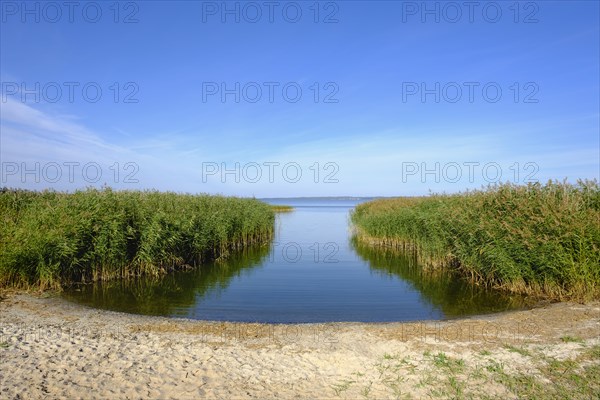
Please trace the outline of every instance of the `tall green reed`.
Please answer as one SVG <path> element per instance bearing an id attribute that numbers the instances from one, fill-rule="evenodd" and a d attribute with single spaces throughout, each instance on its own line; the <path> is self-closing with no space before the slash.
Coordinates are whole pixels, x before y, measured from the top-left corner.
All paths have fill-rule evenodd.
<path id="1" fill-rule="evenodd" d="M 399 247 L 416 251 L 422 262 L 429 268 L 448 268 L 479 283 L 515 292 L 531 294 L 557 299 L 597 300 L 600 296 L 600 190 L 597 181 L 578 181 L 576 185 L 554 182 L 524 185 L 500 184 L 481 190 L 452 195 L 436 195 L 418 198 L 383 199 L 359 205 L 352 216 L 358 239 L 366 243 Z"/>
<path id="2" fill-rule="evenodd" d="M 273 232 L 274 212 L 268 205 L 257 200 L 218 196 L 165 193 L 154 191 L 116 191 L 106 188 L 101 190 L 89 189 L 72 193 L 63 193 L 51 191 L 38 192 L 4 189 L 0 192 L 0 248 L 0 286 L 56 288 L 69 283 L 145 275 L 157 276 L 176 269 L 192 268 L 210 260 L 226 256 L 230 251 L 270 240 Z"/>

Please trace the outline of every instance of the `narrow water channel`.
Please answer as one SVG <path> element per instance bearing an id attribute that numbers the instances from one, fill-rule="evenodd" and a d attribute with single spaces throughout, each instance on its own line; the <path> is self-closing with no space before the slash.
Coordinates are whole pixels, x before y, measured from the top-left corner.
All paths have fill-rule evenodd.
<path id="1" fill-rule="evenodd" d="M 433 276 L 423 273 L 413 257 L 392 252 L 377 251 L 352 241 L 348 214 L 360 200 L 318 199 L 268 200 L 274 204 L 287 204 L 295 207 L 294 212 L 278 214 L 275 238 L 271 244 L 234 255 L 225 261 L 209 264 L 195 271 L 175 273 L 159 279 L 144 279 L 83 285 L 66 290 L 63 295 L 67 299 L 94 307 L 126 312 L 207 320 L 284 323 L 351 321 L 404 321 L 430 319 L 445 319 L 468 315 L 489 313 L 524 307 L 523 298 L 477 287 L 448 276 Z"/>

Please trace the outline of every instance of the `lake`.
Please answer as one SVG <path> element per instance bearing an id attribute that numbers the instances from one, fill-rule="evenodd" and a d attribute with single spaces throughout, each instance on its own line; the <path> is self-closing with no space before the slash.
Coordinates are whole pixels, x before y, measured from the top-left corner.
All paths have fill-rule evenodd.
<path id="1" fill-rule="evenodd" d="M 268 203 L 290 205 L 295 208 L 293 212 L 277 214 L 274 241 L 268 245 L 252 248 L 192 271 L 174 273 L 163 277 L 80 285 L 64 291 L 64 298 L 89 306 L 124 312 L 208 320 L 250 322 L 295 323 L 349 321 L 377 322 L 408 321 L 430 319 L 437 320 L 523 308 L 526 304 L 522 297 L 485 289 L 444 274 L 433 275 L 424 273 L 413 255 L 375 249 L 353 242 L 349 218 L 352 207 L 367 199 L 299 198 L 295 199 L 265 199 Z"/>

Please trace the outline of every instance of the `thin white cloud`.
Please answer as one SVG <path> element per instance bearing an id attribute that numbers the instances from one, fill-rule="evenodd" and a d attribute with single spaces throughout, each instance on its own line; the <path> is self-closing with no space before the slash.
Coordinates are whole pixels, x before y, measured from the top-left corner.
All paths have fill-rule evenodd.
<path id="1" fill-rule="evenodd" d="M 173 147 L 167 139 L 159 139 L 153 143 L 156 155 L 139 149 L 148 148 L 148 141 L 141 145 L 124 146 L 113 143 L 71 118 L 50 114 L 39 110 L 30 105 L 8 99 L 2 105 L 0 124 L 1 136 L 2 181 L 0 186 L 23 187 L 33 189 L 54 188 L 60 190 L 71 190 L 87 186 L 106 184 L 117 187 L 134 189 L 155 188 L 163 190 L 198 191 L 197 187 L 189 184 L 191 177 L 199 174 L 195 169 L 184 166 L 184 160 L 172 156 L 174 149 L 165 151 L 166 148 Z M 95 163 L 102 168 L 102 179 L 97 182 L 90 182 L 81 172 L 81 167 L 89 163 Z M 45 180 L 43 168 L 50 163 L 56 163 L 62 167 L 63 176 L 57 182 Z M 69 178 L 65 163 L 78 163 L 74 181 Z M 39 174 L 25 174 L 25 169 L 34 170 L 39 169 Z M 133 167 L 126 168 L 129 162 L 135 165 L 138 172 L 132 175 Z M 126 176 L 131 176 L 139 182 L 125 182 Z M 8 173 L 7 168 L 13 169 L 18 168 L 17 173 Z"/>
<path id="2" fill-rule="evenodd" d="M 3 162 L 22 163 L 51 162 L 95 162 L 101 164 L 107 177 L 100 182 L 118 187 L 216 193 L 257 197 L 331 195 L 407 195 L 426 194 L 429 190 L 450 192 L 479 187 L 487 182 L 479 175 L 476 181 L 462 180 L 458 182 L 437 181 L 432 174 L 403 176 L 407 164 L 433 169 L 437 163 L 457 163 L 463 166 L 463 174 L 467 173 L 465 162 L 497 163 L 501 166 L 504 180 L 512 178 L 514 174 L 510 168 L 517 163 L 521 169 L 529 161 L 540 167 L 537 176 L 540 180 L 570 178 L 592 178 L 597 169 L 598 149 L 564 148 L 526 145 L 518 138 L 541 137 L 544 131 L 554 128 L 562 129 L 577 121 L 528 121 L 524 124 L 492 128 L 472 125 L 470 129 L 406 130 L 390 129 L 379 132 L 366 132 L 348 137 L 326 137 L 314 140 L 294 141 L 282 146 L 259 147 L 248 141 L 216 150 L 202 145 L 201 136 L 177 131 L 168 134 L 145 136 L 142 142 L 136 142 L 134 133 L 126 146 L 112 143 L 107 136 L 88 129 L 81 121 L 40 111 L 32 106 L 10 100 L 3 104 L 0 125 L 2 132 L 1 154 Z M 215 162 L 221 170 L 223 162 L 230 172 L 238 163 L 241 169 L 250 163 L 262 165 L 262 178 L 254 183 L 223 171 L 202 177 L 204 162 Z M 17 173 L 1 185 L 36 188 L 51 187 L 66 189 L 88 186 L 90 182 L 67 182 L 60 186 L 43 182 L 32 186 Z M 128 161 L 140 166 L 136 177 L 140 184 L 121 185 L 122 179 L 130 170 L 121 170 L 119 182 L 111 182 L 113 170 L 109 168 L 116 163 L 122 169 Z M 282 175 L 282 168 L 287 163 L 295 163 L 302 167 L 302 180 L 292 183 Z M 270 181 L 266 162 L 278 162 L 274 177 Z M 338 183 L 324 183 L 334 168 L 325 168 L 328 162 L 335 163 L 336 170 L 332 176 Z M 598 117 L 582 116 L 580 120 Z M 520 171 L 520 179 L 526 171 Z"/>
<path id="3" fill-rule="evenodd" d="M 1 122 L 3 126 L 8 126 L 15 125 L 32 134 L 41 136 L 46 140 L 54 140 L 60 143 L 64 143 L 65 141 L 84 146 L 92 146 L 104 148 L 113 151 L 120 151 L 118 147 L 102 141 L 99 137 L 81 125 L 59 116 L 53 116 L 38 110 L 29 105 L 15 100 L 11 98 L 7 98 L 2 104 Z"/>

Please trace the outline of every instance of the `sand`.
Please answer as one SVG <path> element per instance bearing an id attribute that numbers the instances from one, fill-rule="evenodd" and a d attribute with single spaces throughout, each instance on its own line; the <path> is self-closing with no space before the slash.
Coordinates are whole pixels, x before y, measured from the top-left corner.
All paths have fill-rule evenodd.
<path id="1" fill-rule="evenodd" d="M 0 303 L 0 399 L 85 398 L 121 399 L 150 398 L 196 399 L 201 398 L 231 399 L 240 398 L 316 399 L 327 398 L 422 398 L 451 396 L 454 386 L 451 376 L 463 382 L 463 393 L 482 393 L 504 399 L 517 397 L 506 386 L 490 378 L 496 362 L 505 374 L 528 373 L 544 382 L 544 376 L 535 368 L 547 357 L 557 360 L 573 358 L 600 343 L 600 304 L 556 303 L 529 310 L 440 322 L 395 323 L 377 324 L 349 323 L 277 325 L 205 322 L 133 315 L 89 308 L 68 302 L 56 296 L 45 297 L 22 293 L 9 293 Z M 586 359 L 584 363 L 596 363 L 600 360 Z"/>

